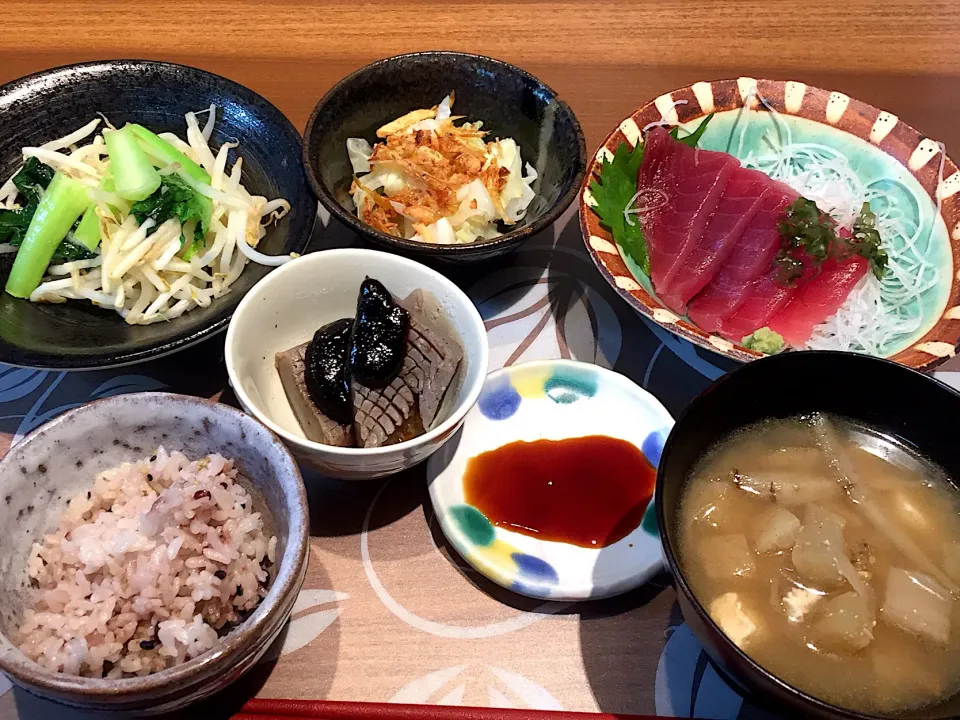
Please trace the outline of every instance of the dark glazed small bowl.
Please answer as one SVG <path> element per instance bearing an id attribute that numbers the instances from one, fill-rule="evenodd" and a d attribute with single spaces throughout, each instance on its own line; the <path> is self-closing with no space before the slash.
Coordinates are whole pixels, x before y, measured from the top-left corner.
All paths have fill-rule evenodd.
<path id="1" fill-rule="evenodd" d="M 532 235 L 552 225 L 574 199 L 586 169 L 586 149 L 583 135 L 573 111 L 546 85 L 520 68 L 488 57 L 448 51 L 432 51 L 395 56 L 372 63 L 341 80 L 319 101 L 310 117 L 304 135 L 303 158 L 310 185 L 320 202 L 335 216 L 365 238 L 385 248 L 408 255 L 447 262 L 467 262 L 491 258 L 513 250 Z M 348 191 L 353 173 L 344 142 L 351 137 L 362 137 L 375 144 L 377 128 L 412 110 L 435 106 L 453 90 L 456 94 L 454 113 L 472 121 L 482 120 L 491 139 L 511 137 L 518 142 L 524 164 L 529 162 L 540 175 L 533 187 L 537 194 L 524 217 L 513 229 L 498 238 L 459 245 L 438 245 L 407 240 L 376 231 L 357 218 Z"/>
<path id="2" fill-rule="evenodd" d="M 960 694 L 930 706 L 893 715 L 871 715 L 844 710 L 817 699 L 781 681 L 754 662 L 723 634 L 694 595 L 685 577 L 678 554 L 678 508 L 682 490 L 690 471 L 708 448 L 737 429 L 768 418 L 784 418 L 819 411 L 842 416 L 864 424 L 910 448 L 941 466 L 954 483 L 960 478 L 960 463 L 955 428 L 948 418 L 960 417 L 960 394 L 939 381 L 891 361 L 853 353 L 801 351 L 756 360 L 723 377 L 693 401 L 677 421 L 665 445 L 659 466 L 656 491 L 656 512 L 666 562 L 674 578 L 683 617 L 716 665 L 745 690 L 757 694 L 760 701 L 774 706 L 779 715 L 789 711 L 793 716 L 866 720 L 888 716 L 908 720 L 937 720 L 960 717 Z"/>
<path id="3" fill-rule="evenodd" d="M 18 685 L 37 695 L 88 710 L 138 717 L 176 710 L 221 690 L 255 665 L 286 625 L 303 582 L 307 565 L 309 513 L 304 485 L 296 462 L 280 439 L 255 419 L 230 406 L 192 397 L 162 393 L 139 393 L 112 397 L 66 412 L 28 435 L 0 461 L 0 529 L 0 626 L 0 668 Z M 55 673 L 29 660 L 12 642 L 24 608 L 33 599 L 25 567 L 32 541 L 54 530 L 70 499 L 91 487 L 98 472 L 148 456 L 160 445 L 195 459 L 217 452 L 235 460 L 257 510 L 263 513 L 266 527 L 277 537 L 276 555 L 267 596 L 247 619 L 224 636 L 215 647 L 181 665 L 147 676 L 117 679 L 95 679 Z"/>
<path id="4" fill-rule="evenodd" d="M 257 249 L 271 255 L 303 251 L 310 239 L 317 210 L 300 163 L 301 143 L 298 131 L 280 111 L 261 96 L 235 82 L 203 70 L 169 63 L 133 60 L 115 60 L 67 66 L 38 73 L 0 86 L 0 184 L 22 163 L 21 147 L 41 144 L 77 129 L 101 112 L 116 125 L 135 121 L 157 132 L 172 131 L 185 138 L 185 113 L 218 105 L 217 123 L 211 144 L 216 147 L 228 140 L 239 140 L 243 166 L 242 181 L 252 193 L 291 201 L 292 211 L 266 235 Z M 56 305 L 31 303 L 0 292 L 0 362 L 29 367 L 67 369 L 92 369 L 136 363 L 174 352 L 224 330 L 240 298 L 271 269 L 250 262 L 227 295 L 212 302 L 208 308 L 196 308 L 173 321 L 144 326 L 130 326 L 117 314 L 78 300 Z M 13 256 L 0 254 L 0 286 L 6 282 Z M 229 162 L 234 163 L 238 152 L 230 151 Z"/>

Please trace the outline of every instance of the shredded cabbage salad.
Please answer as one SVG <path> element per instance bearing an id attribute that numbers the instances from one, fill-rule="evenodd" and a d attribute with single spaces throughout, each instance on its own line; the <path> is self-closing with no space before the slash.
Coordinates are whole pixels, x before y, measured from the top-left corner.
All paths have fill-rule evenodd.
<path id="1" fill-rule="evenodd" d="M 921 296 L 939 284 L 940 273 L 929 257 L 933 248 L 927 237 L 922 237 L 923 222 L 916 223 L 906 215 L 894 196 L 906 195 L 915 206 L 920 219 L 931 200 L 919 196 L 908 186 L 896 178 L 883 178 L 865 185 L 852 169 L 847 158 L 831 147 L 814 143 L 794 143 L 789 127 L 763 98 L 754 93 L 756 99 L 766 107 L 776 129 L 763 136 L 768 151 L 743 153 L 744 138 L 752 111 L 742 109 L 733 131 L 742 122 L 737 155 L 744 166 L 762 171 L 772 178 L 783 182 L 833 217 L 840 226 L 850 229 L 866 201 L 876 215 L 881 244 L 888 257 L 886 269 L 880 280 L 869 271 L 854 288 L 838 311 L 815 329 L 805 348 L 841 350 L 883 355 L 889 345 L 919 330 L 924 323 Z M 750 105 L 749 96 L 744 103 L 744 109 Z"/>
<path id="2" fill-rule="evenodd" d="M 520 150 L 515 140 L 508 138 L 485 143 L 482 122 L 453 124 L 462 117 L 451 115 L 454 96 L 451 92 L 437 107 L 412 111 L 380 128 L 376 135 L 383 140 L 374 146 L 361 137 L 346 140 L 346 147 L 355 175 L 351 190 L 358 218 L 382 232 L 417 241 L 438 244 L 465 244 L 502 235 L 497 223 L 513 225 L 522 219 L 535 194 L 532 186 L 538 175 L 528 162 L 525 175 Z"/>
<path id="3" fill-rule="evenodd" d="M 172 133 L 155 134 L 136 124 L 117 129 L 105 117 L 94 119 L 76 131 L 38 147 L 23 147 L 25 162 L 34 157 L 56 173 L 48 188 L 36 188 L 39 204 L 24 238 L 0 246 L 0 252 L 18 252 L 6 291 L 34 302 L 60 303 L 69 300 L 86 300 L 119 313 L 130 324 L 148 324 L 175 318 L 196 307 L 205 307 L 228 292 L 249 261 L 274 267 L 296 256 L 268 256 L 255 249 L 270 225 L 290 211 L 289 202 L 251 194 L 241 183 L 242 156 L 230 166 L 228 154 L 238 143 L 229 141 L 214 149 L 210 145 L 216 114 L 215 105 L 202 111 L 186 113 L 186 141 Z M 66 205 L 57 202 L 66 187 L 75 203 L 64 230 L 77 219 L 76 211 L 84 216 L 65 236 L 44 226 L 44 203 L 61 213 Z M 0 188 L 0 212 L 22 213 L 28 198 L 15 182 L 16 175 Z M 51 263 L 57 243 L 79 247 L 85 258 Z M 208 115 L 202 128 L 197 117 Z"/>

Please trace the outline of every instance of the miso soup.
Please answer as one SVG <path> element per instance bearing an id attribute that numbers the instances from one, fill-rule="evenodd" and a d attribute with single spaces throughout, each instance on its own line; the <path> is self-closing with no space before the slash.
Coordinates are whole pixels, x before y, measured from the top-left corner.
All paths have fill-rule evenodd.
<path id="1" fill-rule="evenodd" d="M 679 515 L 680 563 L 696 597 L 727 636 L 759 664 L 793 686 L 823 700 L 848 709 L 870 712 L 892 712 L 932 704 L 960 690 L 960 494 L 937 467 L 869 429 L 835 418 L 817 415 L 750 426 L 718 444 L 696 465 L 683 492 Z"/>

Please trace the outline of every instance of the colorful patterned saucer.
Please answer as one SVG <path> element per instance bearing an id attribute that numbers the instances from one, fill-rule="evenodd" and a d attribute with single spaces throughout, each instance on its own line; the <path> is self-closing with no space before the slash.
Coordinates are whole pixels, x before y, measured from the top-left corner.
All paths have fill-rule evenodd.
<path id="1" fill-rule="evenodd" d="M 665 441 L 674 419 L 656 398 L 620 374 L 589 364 L 563 360 L 529 362 L 495 371 L 488 376 L 477 405 L 469 412 L 461 432 L 428 462 L 429 490 L 434 512 L 446 537 L 466 561 L 491 580 L 515 592 L 534 598 L 566 601 L 595 599 L 615 595 L 639 586 L 661 568 L 661 550 L 654 517 L 652 496 L 642 517 L 624 538 L 598 549 L 536 538 L 494 525 L 479 509 L 466 503 L 463 480 L 467 464 L 472 457 L 516 441 L 554 440 L 597 435 L 623 439 L 638 447 L 655 468 Z M 598 477 L 584 477 L 584 482 L 600 485 Z"/>

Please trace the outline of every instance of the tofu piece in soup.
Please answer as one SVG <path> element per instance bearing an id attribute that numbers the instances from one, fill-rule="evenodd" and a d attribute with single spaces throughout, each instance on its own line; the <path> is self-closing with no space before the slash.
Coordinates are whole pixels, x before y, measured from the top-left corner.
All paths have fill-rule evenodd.
<path id="1" fill-rule="evenodd" d="M 838 519 L 820 510 L 819 512 L 808 512 L 805 522 L 798 532 L 792 554 L 793 565 L 802 578 L 825 588 L 839 587 L 844 581 L 837 559 L 839 555 L 845 553 L 845 546 L 842 525 Z"/>
<path id="2" fill-rule="evenodd" d="M 750 577 L 756 571 L 756 564 L 745 535 L 741 534 L 711 537 L 700 546 L 701 561 L 707 574 L 714 580 L 727 580 Z"/>
<path id="3" fill-rule="evenodd" d="M 799 518 L 787 509 L 779 506 L 774 506 L 763 512 L 758 518 L 755 527 L 755 538 L 754 545 L 757 551 L 764 554 L 793 549 L 801 524 Z"/>
<path id="4" fill-rule="evenodd" d="M 811 631 L 813 642 L 817 647 L 835 651 L 847 651 L 852 652 L 864 649 L 874 639 L 873 630 L 875 623 L 874 615 L 867 600 L 854 592 L 846 592 L 823 603 Z"/>
<path id="5" fill-rule="evenodd" d="M 722 532 L 728 532 L 737 529 L 737 520 L 744 504 L 748 501 L 729 480 L 715 479 L 700 485 L 688 495 L 684 502 L 686 506 L 685 515 L 691 522 Z"/>
<path id="6" fill-rule="evenodd" d="M 920 573 L 912 572 L 899 568 L 891 568 L 887 577 L 885 594 L 881 614 L 881 619 L 902 629 L 916 634 L 944 645 L 950 641 L 952 600 L 948 591 L 931 578 Z"/>
<path id="7" fill-rule="evenodd" d="M 747 643 L 758 631 L 762 622 L 758 613 L 752 612 L 746 608 L 739 594 L 735 592 L 728 592 L 718 597 L 710 604 L 709 611 L 710 616 L 721 629 L 727 637 L 739 647 L 743 648 Z"/>

